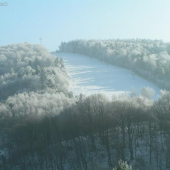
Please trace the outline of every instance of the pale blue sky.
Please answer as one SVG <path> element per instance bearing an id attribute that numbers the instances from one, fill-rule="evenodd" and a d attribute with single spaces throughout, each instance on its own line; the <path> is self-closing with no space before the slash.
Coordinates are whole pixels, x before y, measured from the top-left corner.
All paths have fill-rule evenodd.
<path id="1" fill-rule="evenodd" d="M 57 49 L 61 41 L 67 41 L 77 39 L 124 39 L 135 38 L 156 39 L 160 39 L 170 42 L 170 0 L 6 0 L 9 6 L 0 6 L 0 45 L 6 45 L 6 44 L 22 42 L 39 43 L 39 38 L 42 37 L 42 44 L 51 51 Z"/>

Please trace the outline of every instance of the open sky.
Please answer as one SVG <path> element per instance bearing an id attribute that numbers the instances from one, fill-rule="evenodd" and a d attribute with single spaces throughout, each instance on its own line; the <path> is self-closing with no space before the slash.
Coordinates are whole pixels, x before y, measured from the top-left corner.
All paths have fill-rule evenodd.
<path id="1" fill-rule="evenodd" d="M 134 38 L 157 39 L 161 39 L 166 42 L 170 42 L 170 0 L 5 0 L 0 0 L 0 4 L 3 2 L 7 2 L 8 6 L 0 6 L 0 45 L 5 45 L 13 43 L 28 42 L 36 44 L 40 43 L 39 37 L 42 37 L 42 43 L 48 50 L 52 51 L 56 50 L 62 41 L 67 41 L 77 39 L 125 39 Z"/>

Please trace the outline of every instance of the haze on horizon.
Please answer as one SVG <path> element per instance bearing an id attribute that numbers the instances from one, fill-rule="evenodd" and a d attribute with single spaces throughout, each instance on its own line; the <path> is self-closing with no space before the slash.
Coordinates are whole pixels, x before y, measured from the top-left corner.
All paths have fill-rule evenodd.
<path id="1" fill-rule="evenodd" d="M 169 8 L 170 4 L 170 0 L 159 1 L 161 0 L 149 0 L 145 1 L 139 0 L 140 1 L 132 0 L 110 0 L 106 1 L 100 0 L 51 0 L 35 1 L 31 0 L 27 1 L 15 0 L 16 1 L 7 0 L 8 6 L 0 6 L 0 15 L 1 21 L 0 32 L 1 34 L 0 45 L 5 45 L 13 43 L 26 42 L 38 44 L 41 36 L 42 40 L 42 44 L 51 51 L 55 51 L 62 41 L 67 41 L 77 39 L 130 39 L 134 38 L 149 39 L 161 39 L 166 42 L 170 42 L 170 21 L 169 23 L 170 12 Z"/>

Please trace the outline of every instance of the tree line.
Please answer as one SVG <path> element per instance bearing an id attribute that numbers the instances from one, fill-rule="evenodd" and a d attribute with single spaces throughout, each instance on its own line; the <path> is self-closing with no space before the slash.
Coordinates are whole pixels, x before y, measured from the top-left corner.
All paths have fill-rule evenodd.
<path id="1" fill-rule="evenodd" d="M 65 108 L 58 114 L 53 114 L 53 110 L 51 113 L 41 116 L 37 114 L 27 114 L 15 117 L 1 117 L 0 121 L 1 137 L 1 148 L 3 148 L 0 160 L 0 166 L 2 169 L 41 170 L 49 169 L 50 170 L 65 170 L 69 169 L 82 170 L 92 170 L 101 168 L 104 164 L 113 169 L 119 160 L 126 160 L 135 169 L 145 170 L 152 169 L 158 170 L 170 168 L 170 118 L 169 114 L 170 106 L 170 92 L 162 91 L 161 96 L 158 101 L 154 102 L 142 96 L 128 97 L 124 97 L 111 101 L 105 96 L 101 95 L 92 95 L 88 97 L 81 98 L 69 107 Z"/>

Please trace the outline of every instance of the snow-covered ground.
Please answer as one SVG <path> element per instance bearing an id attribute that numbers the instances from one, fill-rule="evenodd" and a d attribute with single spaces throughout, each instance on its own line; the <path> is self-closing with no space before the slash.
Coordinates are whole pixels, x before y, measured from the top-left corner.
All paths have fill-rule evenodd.
<path id="1" fill-rule="evenodd" d="M 144 87 L 149 87 L 153 88 L 155 92 L 155 97 L 154 95 L 155 100 L 158 97 L 160 89 L 156 86 L 150 82 L 138 76 L 134 73 L 133 72 L 123 68 L 116 66 L 111 65 L 93 58 L 92 58 L 78 54 L 66 53 L 57 53 L 56 55 L 63 58 L 65 65 L 65 67 L 71 80 L 71 83 L 70 90 L 73 91 L 74 95 L 78 95 L 81 93 L 87 95 L 99 93 L 103 93 L 107 96 L 111 98 L 113 94 L 114 95 L 121 95 L 123 94 L 132 92 L 139 93 L 143 86 Z"/>

